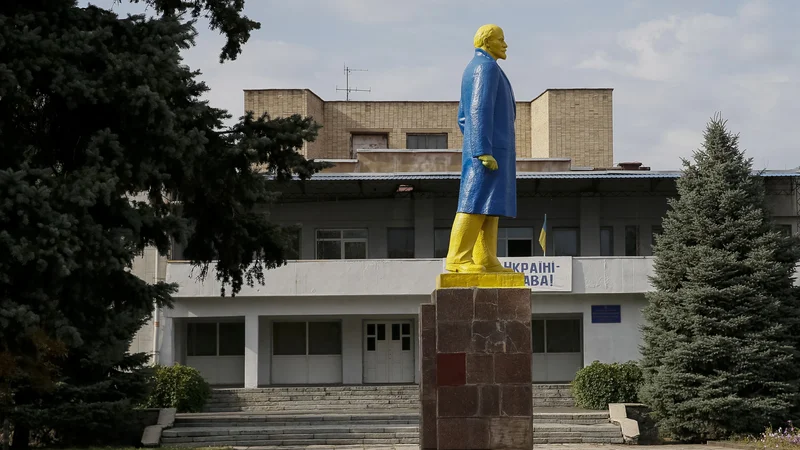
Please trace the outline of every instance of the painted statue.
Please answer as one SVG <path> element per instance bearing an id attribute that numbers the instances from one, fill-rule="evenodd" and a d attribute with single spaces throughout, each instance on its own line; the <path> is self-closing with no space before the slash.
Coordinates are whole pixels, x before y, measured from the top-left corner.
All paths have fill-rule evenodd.
<path id="1" fill-rule="evenodd" d="M 516 115 L 516 106 L 513 92 L 509 81 L 496 60 L 505 59 L 507 46 L 502 28 L 490 23 L 479 28 L 474 38 L 475 54 L 463 73 L 458 118 L 459 126 L 463 134 L 462 169 L 457 213 L 452 228 L 446 264 L 446 271 L 467 273 L 486 272 L 514 272 L 509 268 L 504 268 L 497 258 L 497 246 L 498 224 L 500 217 L 514 218 L 516 214 L 516 160 L 514 123 Z"/>

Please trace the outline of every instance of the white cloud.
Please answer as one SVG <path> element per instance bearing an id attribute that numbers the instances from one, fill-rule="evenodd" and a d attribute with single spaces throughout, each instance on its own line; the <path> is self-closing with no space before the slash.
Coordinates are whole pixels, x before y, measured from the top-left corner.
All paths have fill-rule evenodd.
<path id="1" fill-rule="evenodd" d="M 652 81 L 686 81 L 696 76 L 698 72 L 708 71 L 719 60 L 729 58 L 756 57 L 768 51 L 772 44 L 765 31 L 752 22 L 768 13 L 762 2 L 751 2 L 742 7 L 736 16 L 724 16 L 708 13 L 687 16 L 671 15 L 665 18 L 646 21 L 632 28 L 617 33 L 616 48 L 596 50 L 577 64 L 575 68 L 605 70 L 635 78 Z"/>

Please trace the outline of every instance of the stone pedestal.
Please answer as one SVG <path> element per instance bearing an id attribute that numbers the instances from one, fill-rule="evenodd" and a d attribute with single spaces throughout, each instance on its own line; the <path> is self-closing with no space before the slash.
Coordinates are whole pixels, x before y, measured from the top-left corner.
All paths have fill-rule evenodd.
<path id="1" fill-rule="evenodd" d="M 532 449 L 531 296 L 529 288 L 438 288 L 432 295 L 433 304 L 421 304 L 419 326 L 421 379 L 420 388 L 421 413 L 420 424 L 420 450 L 435 449 Z"/>

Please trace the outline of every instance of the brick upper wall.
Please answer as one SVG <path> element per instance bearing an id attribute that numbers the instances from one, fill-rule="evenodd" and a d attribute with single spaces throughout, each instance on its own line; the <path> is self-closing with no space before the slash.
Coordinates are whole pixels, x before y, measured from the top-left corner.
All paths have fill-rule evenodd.
<path id="1" fill-rule="evenodd" d="M 447 149 L 461 149 L 463 140 L 457 124 L 458 101 L 325 101 L 308 89 L 245 90 L 245 109 L 259 115 L 267 112 L 273 117 L 283 117 L 296 113 L 312 117 L 323 126 L 316 141 L 305 146 L 302 151 L 306 157 L 318 159 L 351 159 L 351 133 L 385 133 L 388 137 L 388 149 L 406 149 L 406 136 L 410 133 L 447 133 Z M 517 102 L 517 119 L 515 124 L 518 158 L 572 158 L 574 166 L 611 167 L 613 163 L 613 145 L 611 99 L 611 89 L 565 89 L 547 91 L 532 102 Z"/>

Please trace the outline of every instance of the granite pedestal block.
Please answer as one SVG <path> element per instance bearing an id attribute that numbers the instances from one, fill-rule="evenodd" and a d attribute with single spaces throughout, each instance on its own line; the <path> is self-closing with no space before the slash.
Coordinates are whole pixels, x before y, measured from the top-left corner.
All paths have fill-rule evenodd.
<path id="1" fill-rule="evenodd" d="M 531 293 L 529 288 L 439 288 L 432 295 L 433 303 L 421 305 L 419 321 L 420 363 L 421 371 L 420 394 L 421 407 L 420 448 L 424 450 L 435 449 L 527 449 L 532 449 Z"/>

